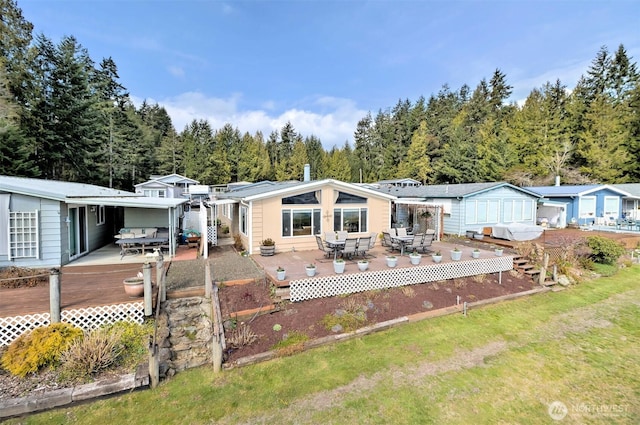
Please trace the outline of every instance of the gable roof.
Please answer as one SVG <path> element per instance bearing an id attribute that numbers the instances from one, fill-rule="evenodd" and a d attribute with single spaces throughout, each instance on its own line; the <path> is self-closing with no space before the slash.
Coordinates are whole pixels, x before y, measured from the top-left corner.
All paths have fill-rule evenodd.
<path id="1" fill-rule="evenodd" d="M 640 183 L 628 183 L 626 184 L 617 184 L 611 185 L 614 187 L 621 190 L 626 192 L 633 197 L 640 198 Z"/>
<path id="2" fill-rule="evenodd" d="M 303 190 L 312 191 L 328 185 L 346 190 L 354 191 L 392 200 L 395 196 L 382 193 L 378 191 L 365 187 L 332 179 L 319 180 L 303 182 L 296 181 L 278 182 L 265 181 L 256 183 L 223 193 L 216 196 L 220 199 L 232 199 L 250 201 L 285 195 Z"/>
<path id="3" fill-rule="evenodd" d="M 545 197 L 560 197 L 583 196 L 601 190 L 607 189 L 625 196 L 633 197 L 632 195 L 623 190 L 610 185 L 561 185 L 559 186 L 548 186 L 528 187 L 528 189 L 537 193 Z"/>
<path id="4" fill-rule="evenodd" d="M 187 201 L 186 199 L 162 198 L 154 198 L 144 197 L 134 193 L 90 184 L 39 179 L 7 176 L 0 176 L 0 192 L 7 192 L 64 202 L 70 204 L 83 204 L 113 206 L 124 206 L 148 208 L 165 208 L 175 207 Z"/>
<path id="5" fill-rule="evenodd" d="M 489 182 L 487 183 L 473 183 L 457 184 L 429 185 L 414 187 L 393 187 L 376 189 L 381 192 L 390 194 L 398 198 L 439 198 L 443 199 L 452 198 L 462 198 L 476 195 L 503 187 L 507 187 L 527 194 L 540 199 L 540 195 L 525 188 L 518 187 L 505 182 Z"/>
<path id="6" fill-rule="evenodd" d="M 169 175 L 164 176 L 152 175 L 148 181 L 134 185 L 136 187 L 147 185 L 151 183 L 160 183 L 169 186 L 173 186 L 177 184 L 199 184 L 199 181 L 185 177 L 178 174 L 174 173 Z"/>

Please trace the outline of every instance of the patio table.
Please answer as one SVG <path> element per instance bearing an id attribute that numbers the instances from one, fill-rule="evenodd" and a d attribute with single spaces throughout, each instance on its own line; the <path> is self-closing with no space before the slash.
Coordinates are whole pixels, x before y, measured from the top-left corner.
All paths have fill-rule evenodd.
<path id="1" fill-rule="evenodd" d="M 412 243 L 415 236 L 409 235 L 406 236 L 392 236 L 392 241 L 396 242 L 400 245 L 401 249 L 401 256 L 403 255 L 405 246 Z"/>
<path id="2" fill-rule="evenodd" d="M 325 240 L 325 244 L 334 251 L 334 261 L 337 257 L 337 252 L 345 245 L 346 239 L 336 239 L 334 240 Z"/>
<path id="3" fill-rule="evenodd" d="M 149 248 L 153 248 L 157 245 L 162 245 L 168 243 L 168 238 L 157 238 L 137 237 L 135 238 L 130 238 L 120 239 L 116 240 L 116 244 L 121 245 L 121 259 L 126 255 L 128 251 L 136 250 L 136 253 L 139 249 L 143 255 L 147 244 Z"/>

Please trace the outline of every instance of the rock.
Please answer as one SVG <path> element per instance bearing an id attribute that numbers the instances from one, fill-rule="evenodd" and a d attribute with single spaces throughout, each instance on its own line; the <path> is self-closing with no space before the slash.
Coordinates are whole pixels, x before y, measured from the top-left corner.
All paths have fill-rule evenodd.
<path id="1" fill-rule="evenodd" d="M 340 333 L 344 330 L 343 329 L 342 325 L 338 324 L 335 324 L 331 329 L 332 332 L 336 333 Z"/>
<path id="2" fill-rule="evenodd" d="M 424 309 L 430 310 L 431 309 L 435 306 L 430 302 L 426 300 L 425 300 L 422 305 Z"/>

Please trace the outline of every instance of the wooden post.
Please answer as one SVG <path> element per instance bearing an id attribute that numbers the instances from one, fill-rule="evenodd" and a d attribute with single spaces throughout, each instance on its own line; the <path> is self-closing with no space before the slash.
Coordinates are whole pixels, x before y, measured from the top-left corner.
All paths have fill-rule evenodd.
<path id="1" fill-rule="evenodd" d="M 156 282 L 158 286 L 159 292 L 158 291 L 159 302 L 166 302 L 166 284 L 164 270 L 164 265 L 163 256 L 160 250 L 158 253 L 156 264 Z"/>
<path id="2" fill-rule="evenodd" d="M 49 282 L 50 288 L 50 323 L 61 323 L 61 294 L 60 275 L 60 271 L 57 269 L 51 269 Z"/>
<path id="3" fill-rule="evenodd" d="M 212 355 L 213 369 L 215 373 L 220 372 L 222 366 L 223 352 L 223 326 L 220 320 L 219 308 L 218 287 L 217 285 L 213 285 L 212 292 L 212 296 L 211 298 L 212 302 L 213 332 Z"/>
<path id="4" fill-rule="evenodd" d="M 558 282 L 557 267 L 556 263 L 555 265 L 554 263 L 553 270 L 552 278 L 554 282 Z"/>
<path id="5" fill-rule="evenodd" d="M 144 315 L 148 317 L 153 314 L 152 303 L 152 291 L 151 268 L 151 264 L 147 262 L 143 266 L 144 293 Z"/>
<path id="6" fill-rule="evenodd" d="M 212 283 L 210 265 L 208 259 L 205 263 L 205 297 L 208 297 L 207 298 L 211 296 L 212 288 Z"/>
<path id="7" fill-rule="evenodd" d="M 539 279 L 539 284 L 543 286 L 546 278 L 546 271 L 548 267 L 549 259 L 549 254 L 545 252 L 543 259 L 543 264 L 541 268 Z"/>
<path id="8" fill-rule="evenodd" d="M 149 345 L 149 361 L 148 363 L 150 379 L 150 388 L 156 388 L 159 382 L 159 371 L 158 350 L 158 346 L 153 341 Z"/>

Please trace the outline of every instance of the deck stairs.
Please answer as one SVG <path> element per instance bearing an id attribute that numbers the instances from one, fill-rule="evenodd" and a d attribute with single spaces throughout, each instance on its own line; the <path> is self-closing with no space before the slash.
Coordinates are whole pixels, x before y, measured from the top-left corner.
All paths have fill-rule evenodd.
<path id="1" fill-rule="evenodd" d="M 541 270 L 535 266 L 529 263 L 527 259 L 516 254 L 513 258 L 514 270 L 524 274 L 529 275 L 532 279 L 537 280 L 541 272 Z M 543 284 L 545 286 L 551 286 L 555 284 L 555 282 L 549 280 L 545 280 Z"/>

